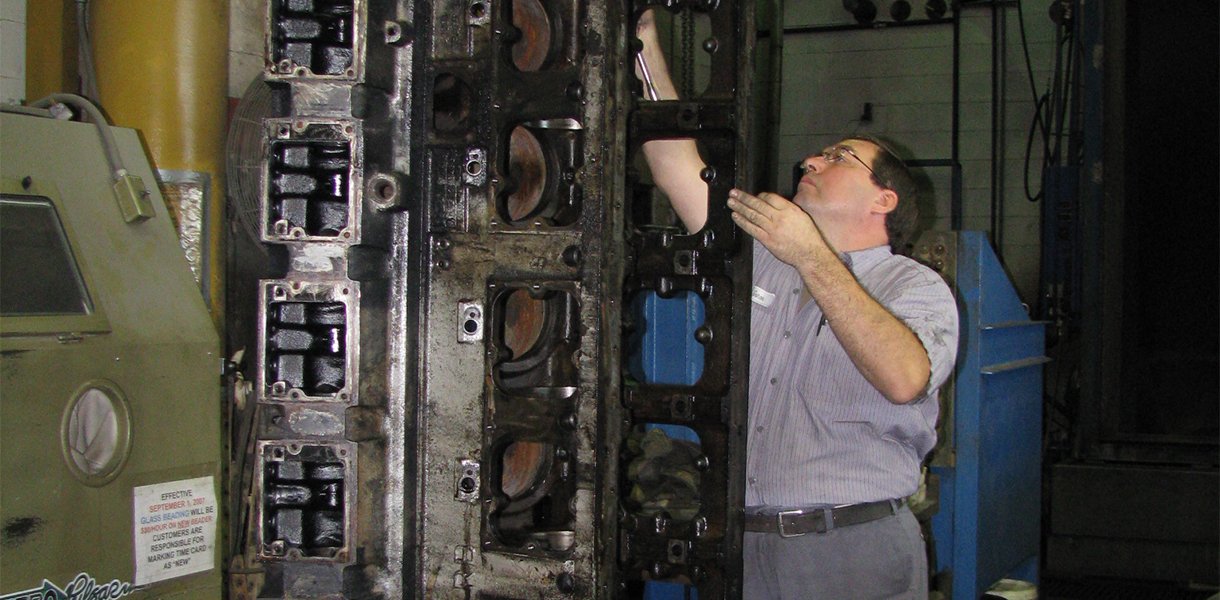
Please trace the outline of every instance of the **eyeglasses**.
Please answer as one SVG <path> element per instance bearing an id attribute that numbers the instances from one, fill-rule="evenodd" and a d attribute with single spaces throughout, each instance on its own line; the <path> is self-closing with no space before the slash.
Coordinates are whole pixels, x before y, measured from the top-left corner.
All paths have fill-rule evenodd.
<path id="1" fill-rule="evenodd" d="M 822 151 L 820 155 L 827 163 L 831 164 L 842 163 L 848 159 L 845 157 L 849 155 L 862 165 L 870 173 L 872 181 L 884 189 L 889 189 L 889 183 L 883 181 L 876 174 L 874 170 L 850 147 L 845 145 L 836 145 Z M 812 165 L 804 164 L 802 170 L 806 172 L 812 169 Z"/>
<path id="2" fill-rule="evenodd" d="M 846 154 L 852 157 L 868 170 L 871 174 L 875 176 L 875 172 L 853 149 L 848 146 L 842 145 L 837 145 L 822 151 L 821 156 L 828 163 L 841 163 L 846 161 Z"/>

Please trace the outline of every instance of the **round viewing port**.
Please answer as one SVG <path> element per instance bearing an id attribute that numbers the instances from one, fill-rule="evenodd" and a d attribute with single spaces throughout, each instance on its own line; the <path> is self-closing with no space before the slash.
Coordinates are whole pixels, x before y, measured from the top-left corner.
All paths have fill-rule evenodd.
<path id="1" fill-rule="evenodd" d="M 66 406 L 61 429 L 61 441 L 65 463 L 74 476 L 88 485 L 100 486 L 110 482 L 117 476 L 127 459 L 130 451 L 131 425 L 130 411 L 125 397 L 115 384 L 105 381 L 92 381 L 82 386 Z"/>

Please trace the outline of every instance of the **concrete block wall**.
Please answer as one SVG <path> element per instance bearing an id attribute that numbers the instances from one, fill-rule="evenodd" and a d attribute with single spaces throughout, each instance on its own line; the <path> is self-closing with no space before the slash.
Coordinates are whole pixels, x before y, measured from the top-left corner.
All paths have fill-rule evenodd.
<path id="1" fill-rule="evenodd" d="M 870 134 L 893 140 L 914 159 L 946 159 L 951 157 L 952 24 L 944 25 L 790 34 L 784 37 L 778 180 L 784 188 L 791 179 L 791 165 L 848 134 Z M 1026 200 L 1023 181 L 1026 138 L 1034 110 L 1015 7 L 1006 9 L 1008 30 L 1002 188 L 1004 196 L 999 252 L 1023 300 L 1031 303 L 1036 296 L 1040 242 L 1040 205 Z M 961 34 L 959 151 L 963 167 L 963 229 L 990 231 L 991 226 L 991 126 L 992 16 L 990 7 L 977 5 L 963 8 Z M 1025 6 L 1026 33 L 1035 82 L 1041 94 L 1047 87 L 1054 60 L 1054 29 L 1042 6 Z M 785 9 L 785 28 L 854 23 L 840 3 L 787 2 Z M 950 169 L 930 168 L 925 171 L 932 183 L 932 199 L 921 204 L 923 228 L 950 229 Z M 1035 143 L 1029 175 L 1033 191 L 1040 189 L 1040 143 Z M 859 122 L 865 102 L 873 104 L 872 122 Z M 878 14 L 888 19 L 889 1 L 878 0 Z M 923 2 L 913 1 L 913 18 L 922 17 Z"/>
<path id="2" fill-rule="evenodd" d="M 26 0 L 0 0 L 0 102 L 15 103 L 25 99 L 26 79 Z"/>

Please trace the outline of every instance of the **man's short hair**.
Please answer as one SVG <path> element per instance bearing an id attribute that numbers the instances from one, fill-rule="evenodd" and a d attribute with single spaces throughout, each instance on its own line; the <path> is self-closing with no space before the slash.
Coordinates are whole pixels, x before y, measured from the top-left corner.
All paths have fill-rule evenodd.
<path id="1" fill-rule="evenodd" d="M 888 144 L 872 136 L 853 136 L 848 139 L 868 142 L 877 146 L 878 150 L 871 166 L 873 172 L 871 179 L 877 186 L 894 191 L 898 197 L 898 202 L 894 210 L 887 214 L 885 222 L 888 236 L 891 247 L 897 251 L 902 249 L 914 231 L 919 217 L 918 203 L 921 193 L 920 185 L 904 162 Z"/>

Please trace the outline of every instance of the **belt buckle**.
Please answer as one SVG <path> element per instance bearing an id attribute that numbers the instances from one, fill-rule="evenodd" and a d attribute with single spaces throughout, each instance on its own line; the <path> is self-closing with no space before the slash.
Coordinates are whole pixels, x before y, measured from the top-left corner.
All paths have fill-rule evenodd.
<path id="1" fill-rule="evenodd" d="M 793 509 L 791 510 L 785 510 L 777 512 L 777 531 L 781 538 L 790 538 L 804 536 L 808 532 L 792 533 L 790 534 L 785 532 L 784 517 L 787 516 L 799 516 L 803 514 L 803 511 L 799 509 Z"/>

